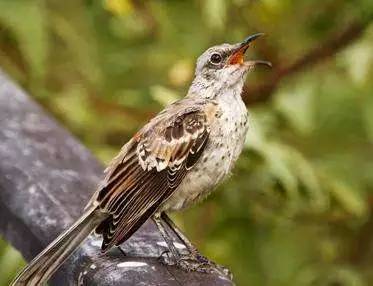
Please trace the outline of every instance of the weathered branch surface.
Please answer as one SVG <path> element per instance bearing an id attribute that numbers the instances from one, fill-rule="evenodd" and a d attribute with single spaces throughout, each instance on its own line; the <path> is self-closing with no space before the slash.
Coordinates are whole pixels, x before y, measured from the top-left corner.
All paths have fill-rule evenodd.
<path id="1" fill-rule="evenodd" d="M 63 128 L 53 120 L 21 90 L 16 86 L 0 71 L 0 233 L 22 253 L 27 260 L 31 259 L 62 231 L 76 219 L 94 191 L 102 173 L 103 168 L 84 147 Z M 167 267 L 157 261 L 157 257 L 166 249 L 163 241 L 152 223 L 148 222 L 128 241 L 122 245 L 125 255 L 117 248 L 104 255 L 100 253 L 101 238 L 91 236 L 75 254 L 70 258 L 53 278 L 49 285 L 151 285 L 232 285 L 233 283 L 226 277 L 216 274 L 187 273 L 174 267 Z M 182 248 L 182 244 L 175 244 Z"/>

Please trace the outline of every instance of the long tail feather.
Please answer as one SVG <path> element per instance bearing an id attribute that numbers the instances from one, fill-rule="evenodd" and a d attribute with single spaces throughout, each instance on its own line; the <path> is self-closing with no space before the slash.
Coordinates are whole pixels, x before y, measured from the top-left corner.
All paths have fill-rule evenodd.
<path id="1" fill-rule="evenodd" d="M 17 276 L 10 286 L 40 286 L 47 282 L 52 275 L 59 267 L 74 251 L 94 229 L 106 216 L 101 212 L 96 209 L 96 207 L 91 207 L 68 229 L 56 238 L 52 243 L 30 262 L 26 268 Z"/>

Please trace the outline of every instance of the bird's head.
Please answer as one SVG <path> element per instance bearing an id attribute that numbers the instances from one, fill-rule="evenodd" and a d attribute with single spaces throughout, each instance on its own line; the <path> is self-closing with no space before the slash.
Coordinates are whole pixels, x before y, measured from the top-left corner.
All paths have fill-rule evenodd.
<path id="1" fill-rule="evenodd" d="M 263 35 L 261 32 L 247 37 L 244 41 L 234 44 L 223 44 L 212 47 L 207 50 L 198 58 L 195 72 L 196 80 L 200 81 L 204 85 L 209 87 L 214 86 L 218 88 L 223 86 L 227 87 L 231 87 L 234 85 L 243 85 L 245 75 L 257 65 L 265 65 L 271 67 L 271 63 L 266 61 L 258 60 L 250 60 L 244 61 L 245 53 L 252 42 Z"/>

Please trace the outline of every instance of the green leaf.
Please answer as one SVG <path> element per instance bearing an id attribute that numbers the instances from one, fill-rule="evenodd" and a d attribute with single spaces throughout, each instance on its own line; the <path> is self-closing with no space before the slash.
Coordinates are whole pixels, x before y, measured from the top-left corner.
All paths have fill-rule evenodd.
<path id="1" fill-rule="evenodd" d="M 8 285 L 8 284 L 14 277 L 19 270 L 26 264 L 20 253 L 14 249 L 14 248 L 9 245 L 8 244 L 5 248 L 0 251 L 0 282 L 1 282 L 5 283 L 2 285 Z"/>
<path id="2" fill-rule="evenodd" d="M 206 18 L 205 18 L 208 25 L 210 27 L 215 30 L 223 30 L 225 26 L 226 22 L 226 15 L 227 11 L 226 2 L 225 0 L 205 0 L 207 1 L 203 1 L 204 5 L 204 9 L 203 10 L 205 14 Z"/>
<path id="3" fill-rule="evenodd" d="M 151 94 L 152 98 L 156 100 L 159 103 L 164 106 L 174 102 L 179 99 L 179 95 L 174 91 L 163 86 L 153 86 L 151 89 Z"/>
<path id="4" fill-rule="evenodd" d="M 309 196 L 309 200 L 314 210 L 321 211 L 325 211 L 329 205 L 329 199 L 325 192 L 321 187 L 320 182 L 317 176 L 316 172 L 314 168 L 311 164 L 301 153 L 294 149 L 288 149 L 289 155 L 289 163 L 293 172 L 295 173 L 301 186 L 306 189 L 305 190 Z"/>
<path id="5" fill-rule="evenodd" d="M 25 60 L 30 69 L 31 73 L 36 79 L 40 79 L 45 73 L 46 58 L 48 51 L 47 31 L 45 9 L 44 1 L 37 1 L 15 0 L 13 1 L 0 1 L 0 21 L 13 32 L 19 45 L 19 47 Z"/>
<path id="6" fill-rule="evenodd" d="M 372 113 L 373 107 L 373 98 L 370 93 L 365 95 L 363 99 L 363 104 L 361 105 L 362 111 L 362 116 L 365 127 L 369 139 L 373 144 L 373 111 Z"/>
<path id="7" fill-rule="evenodd" d="M 343 208 L 350 213 L 358 217 L 361 217 L 367 214 L 368 210 L 367 204 L 365 200 L 356 192 L 356 190 L 340 180 L 329 179 L 329 190 L 331 194 L 332 194 L 336 201 L 338 201 Z"/>
<path id="8" fill-rule="evenodd" d="M 298 83 L 296 87 L 286 90 L 281 91 L 275 98 L 275 105 L 277 109 L 296 131 L 303 135 L 310 134 L 313 129 L 315 125 L 315 108 L 314 86 L 308 82 L 301 82 L 302 83 Z"/>

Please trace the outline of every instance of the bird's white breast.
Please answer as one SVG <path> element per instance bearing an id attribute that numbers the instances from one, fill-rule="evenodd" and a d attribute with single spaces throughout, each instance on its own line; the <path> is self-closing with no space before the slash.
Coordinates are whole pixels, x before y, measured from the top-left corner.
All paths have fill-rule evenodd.
<path id="1" fill-rule="evenodd" d="M 211 125 L 211 130 L 208 143 L 201 157 L 194 167 L 188 173 L 181 184 L 164 206 L 162 210 L 177 210 L 185 208 L 197 201 L 207 196 L 230 172 L 236 161 L 241 153 L 248 128 L 248 116 L 246 108 L 239 93 L 231 90 L 231 91 L 216 99 L 220 110 L 219 115 Z"/>

